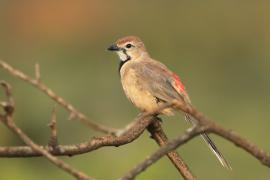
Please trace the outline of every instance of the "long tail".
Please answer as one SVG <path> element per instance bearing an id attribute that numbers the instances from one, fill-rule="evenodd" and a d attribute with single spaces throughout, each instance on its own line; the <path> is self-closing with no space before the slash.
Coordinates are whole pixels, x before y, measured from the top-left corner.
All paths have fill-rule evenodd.
<path id="1" fill-rule="evenodd" d="M 215 144 L 210 138 L 207 134 L 203 133 L 202 132 L 201 136 L 207 144 L 208 146 L 217 158 L 223 167 L 224 167 L 231 170 L 232 169 L 230 165 L 226 159 L 224 157 L 221 152 L 220 152 Z M 187 120 L 193 124 L 195 124 L 195 120 L 187 114 L 185 116 L 186 120 Z"/>

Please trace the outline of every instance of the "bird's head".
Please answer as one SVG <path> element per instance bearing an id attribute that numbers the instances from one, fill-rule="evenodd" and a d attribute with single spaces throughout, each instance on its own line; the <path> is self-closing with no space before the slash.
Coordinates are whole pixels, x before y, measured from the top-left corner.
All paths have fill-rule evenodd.
<path id="1" fill-rule="evenodd" d="M 136 59 L 144 55 L 147 55 L 147 52 L 143 43 L 138 37 L 134 36 L 128 36 L 119 39 L 113 44 L 108 48 L 108 50 L 113 51 L 115 51 L 118 55 L 121 61 L 125 61 L 132 60 Z"/>

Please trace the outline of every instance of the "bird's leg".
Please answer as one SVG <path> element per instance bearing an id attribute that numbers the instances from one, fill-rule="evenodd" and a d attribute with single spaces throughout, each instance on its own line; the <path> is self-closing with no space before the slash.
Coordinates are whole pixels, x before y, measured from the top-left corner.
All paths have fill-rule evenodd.
<path id="1" fill-rule="evenodd" d="M 158 122 L 163 123 L 163 120 L 159 117 L 158 116 L 158 115 L 153 116 L 155 117 L 155 120 L 160 121 Z"/>

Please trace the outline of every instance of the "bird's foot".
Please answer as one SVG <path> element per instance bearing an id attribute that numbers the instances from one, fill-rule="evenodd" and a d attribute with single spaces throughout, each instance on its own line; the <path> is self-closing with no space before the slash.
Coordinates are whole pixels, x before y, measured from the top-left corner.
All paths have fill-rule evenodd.
<path id="1" fill-rule="evenodd" d="M 155 119 L 161 123 L 163 123 L 163 121 L 160 117 L 156 116 L 155 115 Z"/>

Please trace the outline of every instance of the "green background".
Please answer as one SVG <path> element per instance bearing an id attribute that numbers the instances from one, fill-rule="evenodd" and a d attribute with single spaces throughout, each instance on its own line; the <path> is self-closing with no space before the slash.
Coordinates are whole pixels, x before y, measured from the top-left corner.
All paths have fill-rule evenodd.
<path id="1" fill-rule="evenodd" d="M 230 1 L 224 0 L 182 1 L 99 1 L 73 0 L 59 1 L 0 1 L 0 58 L 33 77 L 35 62 L 41 65 L 41 77 L 43 82 L 95 121 L 113 127 L 121 128 L 130 122 L 139 113 L 127 100 L 121 88 L 118 72 L 118 58 L 113 54 L 106 51 L 107 47 L 118 38 L 127 35 L 137 35 L 144 41 L 148 50 L 152 57 L 164 63 L 181 77 L 185 84 L 194 105 L 201 111 L 225 127 L 236 131 L 270 153 L 269 133 L 270 123 L 269 101 L 270 83 L 269 73 L 270 69 L 270 1 Z M 221 167 L 217 161 L 199 137 L 177 149 L 198 179 L 270 179 L 269 169 L 242 150 L 219 137 L 212 135 L 218 146 L 231 164 L 233 170 L 229 171 Z M 104 180 L 115 179 L 126 172 L 158 148 L 154 141 L 149 138 L 149 134 L 146 132 L 134 142 L 120 147 L 106 147 L 93 152 L 69 158 L 63 157 L 65 161 L 93 177 Z M 47 125 L 55 102 L 28 84 L 17 79 L 0 69 L 0 79 L 4 79 L 12 85 L 16 102 L 16 123 L 37 143 L 44 144 L 48 143 L 49 131 Z M 43 158 L 0 158 L 0 180 L 31 179 L 73 179 L 73 177 L 60 170 Z M 59 140 L 61 144 L 75 143 L 87 140 L 91 137 L 101 135 L 74 121 L 68 121 L 68 114 L 61 107 L 57 106 Z M 180 179 L 179 174 L 167 158 L 163 158 L 137 177 L 140 180 Z M 176 137 L 189 127 L 180 114 L 173 117 L 164 118 L 163 127 L 170 138 Z M 0 146 L 24 144 L 2 125 L 0 125 Z M 1 100 L 4 92 L 0 92 Z"/>

